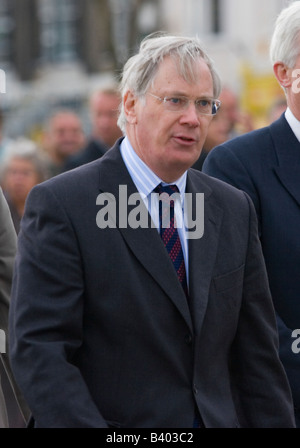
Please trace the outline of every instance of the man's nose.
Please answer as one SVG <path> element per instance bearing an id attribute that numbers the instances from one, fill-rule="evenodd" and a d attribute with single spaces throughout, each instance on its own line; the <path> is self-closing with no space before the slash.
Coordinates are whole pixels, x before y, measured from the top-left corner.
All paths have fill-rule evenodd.
<path id="1" fill-rule="evenodd" d="M 183 110 L 181 115 L 183 119 L 185 119 L 190 122 L 197 124 L 199 123 L 199 114 L 196 108 L 194 101 L 189 101 L 189 102 L 185 109 Z"/>

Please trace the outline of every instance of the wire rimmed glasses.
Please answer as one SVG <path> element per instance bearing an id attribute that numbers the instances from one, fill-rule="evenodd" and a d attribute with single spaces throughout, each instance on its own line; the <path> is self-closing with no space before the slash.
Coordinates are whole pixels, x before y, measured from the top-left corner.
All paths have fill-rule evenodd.
<path id="1" fill-rule="evenodd" d="M 195 99 L 197 100 L 192 100 L 187 97 L 183 96 L 170 96 L 160 97 L 149 92 L 148 93 L 149 95 L 161 101 L 165 109 L 166 110 L 176 112 L 180 112 L 187 109 L 191 101 L 194 102 L 197 113 L 201 115 L 214 116 L 217 112 L 221 105 L 221 101 L 217 99 L 201 98 Z"/>

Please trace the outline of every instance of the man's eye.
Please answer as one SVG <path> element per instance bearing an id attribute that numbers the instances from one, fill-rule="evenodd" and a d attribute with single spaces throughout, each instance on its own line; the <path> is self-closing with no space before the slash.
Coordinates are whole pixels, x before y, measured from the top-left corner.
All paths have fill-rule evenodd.
<path id="1" fill-rule="evenodd" d="M 210 106 L 211 102 L 210 100 L 200 99 L 202 100 L 198 100 L 198 102 L 197 102 L 200 107 L 206 107 Z"/>
<path id="2" fill-rule="evenodd" d="M 181 98 L 175 97 L 171 97 L 167 99 L 170 104 L 175 105 L 180 105 L 184 104 L 184 100 Z"/>

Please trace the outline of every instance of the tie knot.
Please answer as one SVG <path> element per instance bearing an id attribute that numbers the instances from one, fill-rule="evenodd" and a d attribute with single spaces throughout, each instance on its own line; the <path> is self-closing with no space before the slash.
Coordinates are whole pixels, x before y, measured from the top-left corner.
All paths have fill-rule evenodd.
<path id="1" fill-rule="evenodd" d="M 174 184 L 170 185 L 166 185 L 164 186 L 161 184 L 159 184 L 154 190 L 155 192 L 160 194 L 165 193 L 166 193 L 170 196 L 175 193 L 178 193 L 179 191 L 178 187 Z"/>

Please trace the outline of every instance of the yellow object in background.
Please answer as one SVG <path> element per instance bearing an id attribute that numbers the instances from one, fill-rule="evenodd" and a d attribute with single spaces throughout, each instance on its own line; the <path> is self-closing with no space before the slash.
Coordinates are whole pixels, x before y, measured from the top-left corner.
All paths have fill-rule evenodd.
<path id="1" fill-rule="evenodd" d="M 259 128 L 268 124 L 268 115 L 271 105 L 279 98 L 285 98 L 283 90 L 278 83 L 273 72 L 263 73 L 261 74 L 253 70 L 248 64 L 242 63 L 241 68 L 242 87 L 240 95 L 241 108 L 249 113 L 252 117 L 255 128 Z"/>

